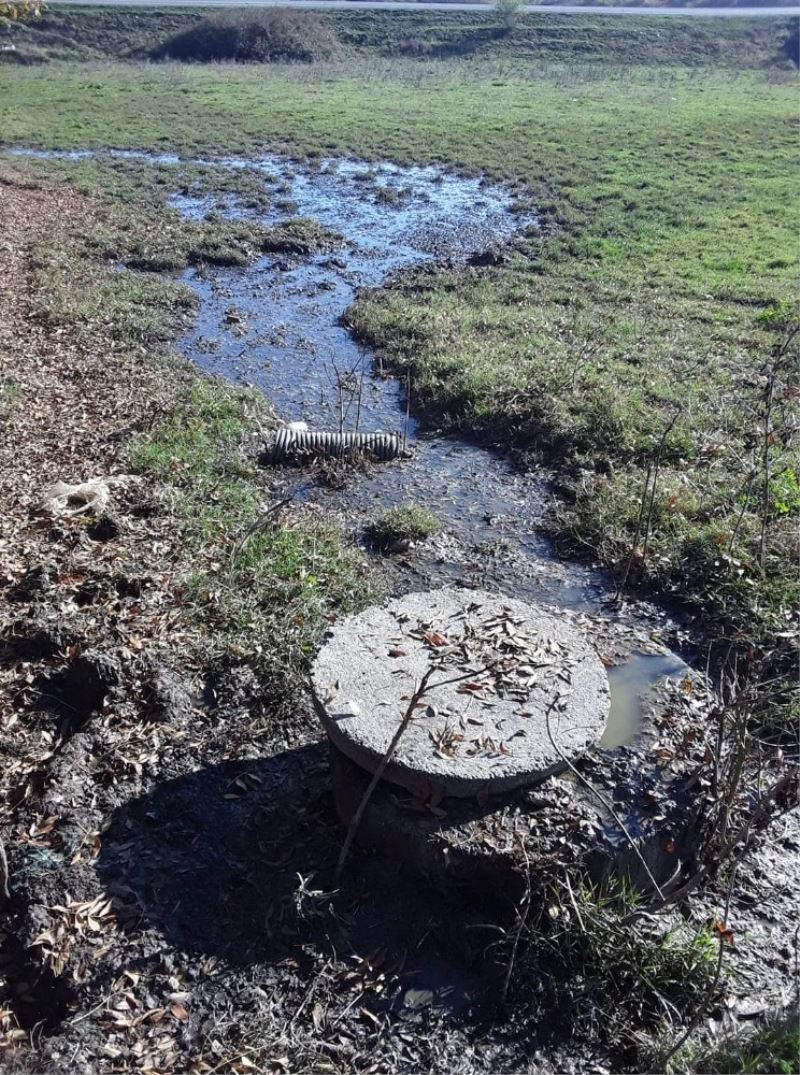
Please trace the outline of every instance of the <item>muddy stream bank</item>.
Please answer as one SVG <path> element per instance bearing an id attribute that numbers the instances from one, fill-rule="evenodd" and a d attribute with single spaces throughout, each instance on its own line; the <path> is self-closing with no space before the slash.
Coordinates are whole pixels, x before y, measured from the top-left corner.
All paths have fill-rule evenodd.
<path id="1" fill-rule="evenodd" d="M 316 481 L 307 469 L 280 468 L 267 475 L 277 496 L 322 504 L 363 537 L 365 525 L 383 509 L 414 500 L 431 509 L 442 523 L 442 533 L 408 554 L 388 561 L 397 591 L 455 584 L 478 585 L 595 618 L 624 621 L 628 640 L 624 657 L 611 669 L 612 713 L 605 746 L 626 742 L 639 726 L 644 695 L 663 677 L 685 675 L 688 666 L 662 643 L 681 638 L 678 625 L 654 606 L 638 602 L 621 613 L 611 605 L 611 581 L 603 571 L 560 559 L 541 527 L 551 500 L 547 472 L 519 470 L 506 454 L 445 434 L 407 414 L 405 385 L 383 374 L 370 351 L 355 340 L 342 320 L 361 288 L 381 287 L 398 271 L 424 265 L 464 265 L 536 226 L 536 218 L 519 211 L 511 190 L 430 167 L 408 167 L 329 158 L 310 165 L 270 156 L 255 160 L 226 157 L 215 162 L 222 171 L 250 170 L 262 178 L 270 208 L 251 208 L 252 200 L 235 196 L 171 194 L 169 203 L 188 218 L 201 219 L 209 214 L 273 225 L 298 216 L 309 218 L 342 236 L 338 250 L 307 256 L 266 256 L 243 268 L 204 266 L 188 269 L 180 277 L 199 297 L 198 313 L 191 331 L 177 343 L 180 351 L 205 372 L 260 389 L 285 422 L 306 422 L 310 429 L 399 431 L 408 437 L 411 457 L 372 468 L 337 489 Z M 147 157 L 153 163 L 178 164 L 177 157 Z M 351 387 L 340 394 L 340 381 Z"/>
<path id="2" fill-rule="evenodd" d="M 504 453 L 440 431 L 407 413 L 405 384 L 383 373 L 370 351 L 355 340 L 342 319 L 362 288 L 382 287 L 397 272 L 420 266 L 464 266 L 537 226 L 536 216 L 520 208 L 513 191 L 478 178 L 459 176 L 431 166 L 403 166 L 337 158 L 298 162 L 274 154 L 255 159 L 231 157 L 189 162 L 173 154 L 150 154 L 127 150 L 50 152 L 15 148 L 13 155 L 77 161 L 96 157 L 172 168 L 191 163 L 218 168 L 222 177 L 246 171 L 263 183 L 264 200 L 227 193 L 171 193 L 168 204 L 194 221 L 214 215 L 273 226 L 298 217 L 309 218 L 343 237 L 334 253 L 266 256 L 245 267 L 197 266 L 179 276 L 199 298 L 194 326 L 177 344 L 179 351 L 206 373 L 261 390 L 284 422 L 304 422 L 312 429 L 347 430 L 402 432 L 408 439 L 411 457 L 376 467 L 337 490 L 315 480 L 308 470 L 283 468 L 270 475 L 275 495 L 320 503 L 363 536 L 364 526 L 384 508 L 415 500 L 432 510 L 442 523 L 442 533 L 405 557 L 392 557 L 388 564 L 398 591 L 457 583 L 483 587 L 591 617 L 603 635 L 602 621 L 623 623 L 626 640 L 610 670 L 612 711 L 604 746 L 628 742 L 639 726 L 647 691 L 667 676 L 685 675 L 688 665 L 665 644 L 681 649 L 687 640 L 678 623 L 650 602 L 634 602 L 621 611 L 612 604 L 612 582 L 605 571 L 560 558 L 541 527 L 552 499 L 546 470 L 523 471 Z M 342 416 L 339 382 L 349 385 Z"/>

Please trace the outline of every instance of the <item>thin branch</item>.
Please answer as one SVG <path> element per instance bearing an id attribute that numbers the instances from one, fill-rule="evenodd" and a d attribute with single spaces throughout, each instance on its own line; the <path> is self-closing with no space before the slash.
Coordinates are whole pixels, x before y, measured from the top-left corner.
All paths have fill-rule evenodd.
<path id="1" fill-rule="evenodd" d="M 624 823 L 615 810 L 611 801 L 583 776 L 561 749 L 553 736 L 550 719 L 552 710 L 559 698 L 555 698 L 548 707 L 545 714 L 548 738 L 561 759 L 578 779 L 602 804 L 608 811 L 626 838 L 630 846 L 642 865 L 654 889 L 662 901 L 666 898 L 642 854 Z"/>
<path id="2" fill-rule="evenodd" d="M 757 472 L 757 468 L 753 466 L 750 471 L 744 495 L 742 506 L 736 522 L 732 531 L 728 548 L 728 557 L 732 556 L 734 545 L 746 511 L 749 505 L 752 489 Z"/>
<path id="3" fill-rule="evenodd" d="M 8 901 L 11 895 L 9 883 L 10 879 L 10 874 L 7 857 L 2 839 L 0 837 L 0 901 Z"/>
<path id="4" fill-rule="evenodd" d="M 762 449 L 762 456 L 763 478 L 761 505 L 761 528 L 759 546 L 759 566 L 764 571 L 766 560 L 766 542 L 769 513 L 770 485 L 771 474 L 770 467 L 770 448 L 772 432 L 772 413 L 776 375 L 774 368 L 770 368 L 767 373 L 767 383 L 765 395 L 764 426 Z"/>
<path id="5" fill-rule="evenodd" d="M 657 485 L 663 451 L 668 437 L 682 411 L 683 407 L 679 406 L 663 431 L 659 442 L 655 460 L 650 499 L 646 518 L 645 531 L 642 553 L 642 566 L 645 563 L 649 544 L 651 524 Z"/>
<path id="6" fill-rule="evenodd" d="M 410 420 L 411 394 L 411 374 L 409 370 L 407 375 L 406 398 L 406 406 L 403 436 L 403 452 L 407 452 L 408 436 L 408 431 Z"/>
<path id="7" fill-rule="evenodd" d="M 530 872 L 530 860 L 521 837 L 520 840 L 520 848 L 524 856 L 526 864 L 526 889 L 523 899 L 524 907 L 515 934 L 503 984 L 499 1006 L 502 1010 L 505 1006 L 516 959 L 518 948 L 522 933 L 526 925 L 532 900 L 532 894 Z"/>
<path id="8" fill-rule="evenodd" d="M 396 749 L 403 735 L 407 729 L 421 700 L 429 690 L 435 689 L 470 678 L 475 678 L 490 670 L 498 662 L 493 662 L 477 672 L 472 671 L 431 684 L 430 678 L 438 668 L 430 667 L 425 673 L 419 685 L 412 695 L 408 705 L 391 741 L 374 772 L 355 813 L 351 819 L 334 874 L 334 888 L 338 887 L 345 864 L 364 813 L 373 793 Z"/>
<path id="9" fill-rule="evenodd" d="M 663 1060 L 664 1071 L 667 1071 L 670 1060 L 680 1051 L 702 1021 L 717 991 L 721 977 L 726 943 L 725 936 L 730 909 L 734 884 L 739 861 L 736 861 L 732 868 L 727 891 L 723 919 L 718 936 L 719 948 L 714 977 L 705 996 L 685 1031 L 667 1053 Z"/>
<path id="10" fill-rule="evenodd" d="M 631 568 L 636 552 L 644 520 L 652 469 L 652 464 L 648 461 L 637 526 L 623 575 L 618 583 L 614 599 L 619 599 L 627 583 Z"/>

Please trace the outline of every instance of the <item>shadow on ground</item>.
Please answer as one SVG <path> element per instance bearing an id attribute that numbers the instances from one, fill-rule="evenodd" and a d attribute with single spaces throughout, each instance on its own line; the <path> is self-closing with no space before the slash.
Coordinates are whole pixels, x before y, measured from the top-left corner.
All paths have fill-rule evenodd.
<path id="1" fill-rule="evenodd" d="M 327 748 L 314 744 L 255 761 L 233 761 L 205 768 L 159 785 L 155 790 L 118 808 L 104 837 L 97 869 L 121 928 L 152 954 L 153 947 L 216 957 L 232 967 L 276 963 L 288 956 L 300 966 L 322 958 L 372 958 L 377 951 L 395 983 L 384 999 L 391 1006 L 423 1003 L 465 1014 L 477 1004 L 490 983 L 464 948 L 464 918 L 419 879 L 406 876 L 386 859 L 355 853 L 345 890 L 333 896 L 325 895 L 341 845 L 341 832 L 334 816 Z"/>
<path id="2" fill-rule="evenodd" d="M 130 932 L 154 927 L 174 948 L 217 956 L 233 964 L 245 964 L 274 957 L 301 932 L 296 895 L 303 877 L 311 882 L 315 874 L 328 872 L 339 845 L 327 799 L 328 766 L 324 751 L 316 745 L 253 761 L 232 761 L 202 769 L 157 786 L 152 792 L 119 807 L 105 836 L 97 865 L 100 878 L 113 901 L 121 926 Z"/>

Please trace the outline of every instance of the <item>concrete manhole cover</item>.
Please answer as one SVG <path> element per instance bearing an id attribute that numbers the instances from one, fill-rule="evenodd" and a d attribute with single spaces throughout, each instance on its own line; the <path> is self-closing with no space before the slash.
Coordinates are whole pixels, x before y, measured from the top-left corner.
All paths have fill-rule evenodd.
<path id="1" fill-rule="evenodd" d="M 425 798 L 434 795 L 466 796 L 516 787 L 539 781 L 562 764 L 559 750 L 570 759 L 601 738 L 610 711 L 610 693 L 605 669 L 586 639 L 567 623 L 527 603 L 480 591 L 446 589 L 412 594 L 340 621 L 329 633 L 312 670 L 317 709 L 333 744 L 360 766 L 373 772 L 385 753 L 422 677 L 433 666 L 429 692 L 419 705 L 384 774 L 386 778 Z M 457 681 L 439 687 L 435 685 L 458 677 Z"/>

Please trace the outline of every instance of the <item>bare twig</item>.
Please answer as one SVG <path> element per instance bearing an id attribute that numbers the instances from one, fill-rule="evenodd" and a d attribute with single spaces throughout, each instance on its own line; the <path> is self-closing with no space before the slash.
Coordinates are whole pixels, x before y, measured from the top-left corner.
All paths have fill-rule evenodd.
<path id="1" fill-rule="evenodd" d="M 752 489 L 757 473 L 757 469 L 754 463 L 749 473 L 746 487 L 741 508 L 735 524 L 731 533 L 728 549 L 728 556 L 732 555 L 737 536 L 743 521 L 744 516 L 749 505 Z"/>
<path id="2" fill-rule="evenodd" d="M 705 995 L 688 1026 L 684 1032 L 669 1050 L 663 1060 L 663 1067 L 667 1072 L 670 1060 L 680 1051 L 702 1021 L 718 989 L 721 978 L 726 940 L 726 933 L 734 884 L 739 863 L 738 859 L 733 865 L 727 889 L 724 913 L 721 927 L 718 931 L 718 952 L 714 976 Z"/>
<path id="3" fill-rule="evenodd" d="M 619 599 L 626 585 L 638 546 L 644 520 L 652 471 L 652 464 L 648 461 L 638 520 L 636 529 L 624 572 L 617 585 L 615 599 Z"/>
<path id="4" fill-rule="evenodd" d="M 763 476 L 761 506 L 761 525 L 759 545 L 759 565 L 763 571 L 766 560 L 766 539 L 769 514 L 770 488 L 770 449 L 772 434 L 772 411 L 774 399 L 775 377 L 775 369 L 771 367 L 767 372 L 767 383 L 765 391 L 764 424 L 762 446 L 762 460 Z"/>
<path id="5" fill-rule="evenodd" d="M 682 411 L 683 407 L 679 406 L 663 431 L 658 445 L 654 465 L 651 491 L 649 504 L 645 522 L 645 533 L 642 551 L 642 566 L 644 566 L 647 557 L 650 535 L 651 524 L 657 485 L 663 451 L 668 437 Z"/>
<path id="6" fill-rule="evenodd" d="M 772 421 L 772 417 L 779 374 L 785 369 L 784 362 L 800 330 L 800 323 L 796 323 L 789 328 L 773 351 L 772 360 L 764 369 L 766 381 L 763 396 L 763 425 L 761 445 L 762 463 L 761 522 L 759 544 L 759 565 L 763 572 L 766 564 L 767 534 L 770 512 L 771 448 L 776 439 Z"/>
<path id="7" fill-rule="evenodd" d="M 408 431 L 410 419 L 411 395 L 411 375 L 409 370 L 407 375 L 406 396 L 406 407 L 403 437 L 403 448 L 404 454 L 407 450 L 408 436 Z"/>
<path id="8" fill-rule="evenodd" d="M 10 899 L 10 888 L 9 883 L 10 879 L 10 875 L 7 857 L 2 839 L 0 837 L 0 899 L 6 901 Z"/>
<path id="9" fill-rule="evenodd" d="M 472 671 L 431 684 L 429 679 L 437 669 L 433 666 L 427 670 L 413 694 L 391 741 L 379 763 L 349 824 L 344 843 L 341 850 L 334 875 L 334 887 L 338 887 L 343 870 L 362 818 L 370 799 L 401 739 L 408 727 L 421 700 L 427 692 L 469 678 L 476 678 L 491 669 L 496 661 L 477 672 Z"/>
<path id="10" fill-rule="evenodd" d="M 629 845 L 640 862 L 658 897 L 663 901 L 665 896 L 642 854 L 623 821 L 615 810 L 611 801 L 583 776 L 572 762 L 563 752 L 553 735 L 551 725 L 551 712 L 559 700 L 557 696 L 547 708 L 545 715 L 548 738 L 561 759 L 578 779 L 602 804 L 610 814 L 623 833 Z"/>
<path id="11" fill-rule="evenodd" d="M 503 984 L 499 1006 L 502 1010 L 505 1006 L 506 1002 L 517 954 L 518 948 L 522 933 L 526 925 L 532 900 L 532 895 L 529 858 L 522 839 L 520 839 L 520 848 L 525 859 L 526 867 L 526 890 L 522 900 L 523 908 L 515 934 Z"/>
<path id="12" fill-rule="evenodd" d="M 364 371 L 362 363 L 362 367 L 359 371 L 358 376 L 358 384 L 357 407 L 354 433 L 358 434 L 360 427 L 363 393 Z"/>
<path id="13" fill-rule="evenodd" d="M 586 927 L 573 892 L 568 871 L 567 871 L 564 876 L 565 881 L 572 907 L 574 911 L 582 932 L 586 934 Z"/>

